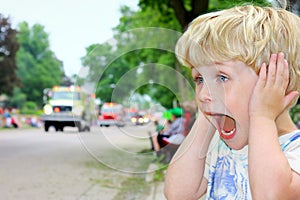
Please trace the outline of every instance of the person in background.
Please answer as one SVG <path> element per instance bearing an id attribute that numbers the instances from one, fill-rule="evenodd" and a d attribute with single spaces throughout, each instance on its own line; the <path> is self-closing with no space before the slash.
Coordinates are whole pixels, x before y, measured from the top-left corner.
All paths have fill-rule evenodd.
<path id="1" fill-rule="evenodd" d="M 185 119 L 181 116 L 183 116 L 183 110 L 178 107 L 171 109 L 167 111 L 171 114 L 171 122 L 170 126 L 168 130 L 165 130 L 165 129 L 158 134 L 157 135 L 155 139 L 155 135 L 153 141 L 155 151 L 158 151 L 165 146 L 171 143 L 171 144 L 180 145 L 184 139 L 184 129 Z"/>
<path id="2" fill-rule="evenodd" d="M 185 125 L 184 136 L 186 137 L 190 131 L 196 119 L 197 106 L 195 101 L 187 101 L 182 103 L 183 113 L 184 111 Z"/>
<path id="3" fill-rule="evenodd" d="M 4 109 L 3 118 L 3 123 L 4 127 L 8 128 L 12 126 L 12 118 L 8 108 L 6 108 Z"/>
<path id="4" fill-rule="evenodd" d="M 164 126 L 160 124 L 158 120 L 156 118 L 153 122 L 155 126 L 155 131 L 153 135 L 152 134 L 151 132 L 148 133 L 149 135 L 151 147 L 151 150 L 155 150 L 154 144 L 153 141 L 153 137 L 157 137 L 158 134 L 160 134 L 160 132 L 164 130 Z"/>
<path id="5" fill-rule="evenodd" d="M 155 132 L 159 133 L 164 130 L 164 126 L 159 123 L 158 120 L 154 120 L 155 130 Z"/>

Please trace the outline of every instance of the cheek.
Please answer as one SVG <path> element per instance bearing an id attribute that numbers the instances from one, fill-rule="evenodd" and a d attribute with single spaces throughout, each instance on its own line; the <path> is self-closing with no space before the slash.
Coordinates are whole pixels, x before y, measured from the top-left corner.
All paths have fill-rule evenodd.
<path id="1" fill-rule="evenodd" d="M 232 106 L 237 108 L 238 109 L 243 111 L 244 112 L 248 112 L 248 109 L 249 105 L 252 95 L 253 90 L 255 86 L 257 78 L 252 76 L 249 76 L 249 78 L 247 82 L 244 81 L 248 79 L 246 79 L 243 81 L 241 80 L 237 81 L 235 85 L 228 90 L 227 91 L 226 97 L 229 98 L 228 102 L 231 102 Z"/>
<path id="2" fill-rule="evenodd" d="M 242 86 L 235 89 L 237 90 L 231 90 L 230 94 L 227 93 L 226 97 L 227 107 L 228 108 L 230 108 L 230 111 L 237 122 L 240 126 L 247 126 L 248 128 L 249 118 L 249 105 L 252 94 L 252 89 L 253 91 L 254 84 L 248 84 L 246 85 L 240 85 Z M 231 93 L 234 92 L 235 94 Z"/>
<path id="3" fill-rule="evenodd" d="M 195 90 L 195 98 L 198 106 L 199 106 L 200 100 L 199 96 L 200 94 L 200 90 L 199 86 L 196 85 Z"/>

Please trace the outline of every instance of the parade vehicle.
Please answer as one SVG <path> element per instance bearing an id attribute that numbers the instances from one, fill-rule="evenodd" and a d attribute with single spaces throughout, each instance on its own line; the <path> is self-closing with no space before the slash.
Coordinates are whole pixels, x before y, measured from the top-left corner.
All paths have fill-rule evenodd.
<path id="1" fill-rule="evenodd" d="M 125 117 L 125 112 L 123 106 L 120 104 L 112 102 L 107 102 L 103 104 L 101 108 L 99 117 L 98 118 L 98 122 L 100 126 L 103 126 L 108 127 L 112 125 L 118 126 L 120 127 L 125 125 L 124 119 Z"/>
<path id="2" fill-rule="evenodd" d="M 78 86 L 54 86 L 53 88 L 44 90 L 44 102 L 45 104 L 43 109 L 44 113 L 41 118 L 44 124 L 44 129 L 47 133 L 49 129 L 52 125 L 56 131 L 63 131 L 64 127 L 68 126 L 73 127 L 77 127 L 79 132 L 84 131 L 90 131 L 90 127 L 91 123 L 94 113 L 94 99 L 93 95 L 89 94 L 82 89 Z"/>
<path id="3" fill-rule="evenodd" d="M 135 125 L 143 125 L 144 123 L 144 118 L 141 114 L 137 113 L 132 113 L 131 120 L 131 122 Z"/>

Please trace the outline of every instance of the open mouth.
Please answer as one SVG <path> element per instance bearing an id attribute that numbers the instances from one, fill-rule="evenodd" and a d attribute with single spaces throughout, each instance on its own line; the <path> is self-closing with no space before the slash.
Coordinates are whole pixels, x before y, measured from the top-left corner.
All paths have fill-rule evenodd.
<path id="1" fill-rule="evenodd" d="M 214 119 L 215 123 L 213 123 L 216 127 L 219 133 L 221 138 L 225 140 L 227 140 L 231 139 L 235 136 L 236 132 L 236 124 L 235 120 L 231 117 L 225 114 L 208 114 Z"/>

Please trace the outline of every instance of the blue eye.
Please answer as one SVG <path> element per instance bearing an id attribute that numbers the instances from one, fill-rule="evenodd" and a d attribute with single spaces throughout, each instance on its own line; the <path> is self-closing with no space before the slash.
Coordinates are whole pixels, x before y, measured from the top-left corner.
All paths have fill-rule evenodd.
<path id="1" fill-rule="evenodd" d="M 203 78 L 199 76 L 197 77 L 195 77 L 194 80 L 196 84 L 202 84 L 203 82 Z"/>
<path id="2" fill-rule="evenodd" d="M 229 79 L 227 77 L 223 75 L 219 75 L 218 78 L 221 82 L 225 82 Z"/>

